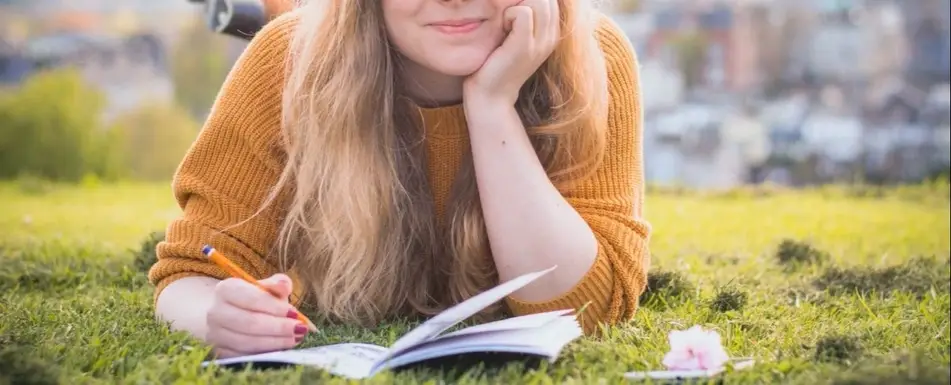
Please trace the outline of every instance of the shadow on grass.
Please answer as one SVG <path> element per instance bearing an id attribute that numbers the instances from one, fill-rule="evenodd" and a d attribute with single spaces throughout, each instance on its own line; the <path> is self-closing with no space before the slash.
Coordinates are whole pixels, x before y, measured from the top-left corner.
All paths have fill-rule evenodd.
<path id="1" fill-rule="evenodd" d="M 849 365 L 855 362 L 864 355 L 864 349 L 858 337 L 847 335 L 830 335 L 821 339 L 816 343 L 815 350 L 814 360 L 818 362 L 827 363 L 832 363 L 845 365 Z"/>
<path id="2" fill-rule="evenodd" d="M 951 372 L 947 363 L 940 363 L 927 358 L 923 353 L 916 352 L 885 360 L 869 360 L 858 364 L 846 370 L 833 375 L 827 382 L 819 382 L 834 385 L 946 385 L 951 383 Z"/>
<path id="3" fill-rule="evenodd" d="M 682 273 L 671 271 L 665 271 L 661 270 L 648 273 L 648 281 L 646 290 L 641 296 L 639 300 L 639 305 L 656 310 L 661 310 L 678 305 L 687 299 L 688 295 L 695 290 L 694 285 L 689 282 Z"/>
<path id="4" fill-rule="evenodd" d="M 17 340 L 12 335 L 4 334 L 0 336 L 0 384 L 12 384 L 35 385 L 58 384 L 60 375 L 59 370 L 55 365 L 38 357 L 34 350 L 34 347 Z"/>
<path id="5" fill-rule="evenodd" d="M 946 261 L 942 262 L 933 257 L 929 258 L 919 257 L 900 264 L 883 268 L 860 267 L 848 268 L 832 267 L 813 280 L 812 284 L 816 289 L 825 291 L 832 295 L 844 295 L 856 293 L 864 295 L 875 294 L 887 295 L 894 292 L 907 292 L 921 297 L 935 290 L 940 293 L 948 293 L 951 289 L 951 265 Z"/>
<path id="6" fill-rule="evenodd" d="M 775 253 L 775 257 L 778 263 L 788 272 L 794 271 L 805 266 L 812 265 L 822 265 L 828 262 L 830 258 L 828 253 L 819 249 L 808 242 L 790 239 L 784 239 L 778 245 Z"/>
<path id="7" fill-rule="evenodd" d="M 165 233 L 160 231 L 149 234 L 143 241 L 138 250 L 133 250 L 134 256 L 133 265 L 136 271 L 137 271 L 147 274 L 149 270 L 155 263 L 157 261 L 156 250 L 157 244 L 165 240 Z"/>
<path id="8" fill-rule="evenodd" d="M 112 255 L 105 254 L 92 250 L 76 248 L 64 249 L 54 248 L 33 248 L 13 250 L 7 249 L 0 259 L 0 291 L 17 290 L 65 294 L 93 286 L 137 289 L 148 283 L 145 276 L 130 268 L 127 259 Z"/>
<path id="9" fill-rule="evenodd" d="M 715 296 L 710 300 L 709 305 L 711 310 L 722 313 L 725 312 L 742 310 L 748 302 L 748 293 L 738 288 L 730 286 L 726 286 L 717 289 Z"/>
<path id="10" fill-rule="evenodd" d="M 60 292 L 79 289 L 89 286 L 140 288 L 148 284 L 147 273 L 156 260 L 155 248 L 158 243 L 164 239 L 164 232 L 153 232 L 144 239 L 138 250 L 130 250 L 132 257 L 131 265 L 127 255 L 115 255 L 107 252 L 81 247 L 48 243 L 39 246 L 15 248 L 0 246 L 0 290 L 10 290 L 15 289 L 39 292 Z"/>

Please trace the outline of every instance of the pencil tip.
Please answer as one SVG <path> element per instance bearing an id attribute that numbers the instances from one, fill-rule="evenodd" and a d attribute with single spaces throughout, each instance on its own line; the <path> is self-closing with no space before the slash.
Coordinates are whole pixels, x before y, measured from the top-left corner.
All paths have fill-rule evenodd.
<path id="1" fill-rule="evenodd" d="M 202 254 L 204 254 L 206 256 L 210 256 L 211 252 L 214 249 L 209 245 L 205 245 L 202 249 Z"/>

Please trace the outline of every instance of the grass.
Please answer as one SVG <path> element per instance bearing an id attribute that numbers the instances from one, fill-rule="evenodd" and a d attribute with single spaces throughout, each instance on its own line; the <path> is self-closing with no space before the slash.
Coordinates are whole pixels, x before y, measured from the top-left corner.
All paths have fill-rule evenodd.
<path id="1" fill-rule="evenodd" d="M 660 369 L 669 331 L 699 324 L 718 330 L 730 355 L 757 359 L 754 369 L 725 374 L 727 383 L 854 384 L 947 384 L 949 380 L 949 319 L 951 282 L 951 207 L 946 184 L 935 187 L 871 188 L 825 188 L 808 191 L 738 190 L 722 193 L 651 190 L 646 213 L 653 224 L 651 290 L 642 297 L 642 307 L 633 322 L 571 344 L 557 362 L 528 370 L 516 363 L 494 370 L 474 368 L 458 377 L 426 370 L 382 374 L 368 383 L 624 383 L 623 372 Z M 209 348 L 181 333 L 173 333 L 152 319 L 152 290 L 145 278 L 154 242 L 178 211 L 167 184 L 152 185 L 25 186 L 0 183 L 0 384 L 279 383 L 347 383 L 314 369 L 301 368 L 266 371 L 216 371 L 199 367 Z M 405 322 L 367 330 L 339 327 L 305 339 L 304 347 L 351 340 L 388 345 L 413 325 Z"/>

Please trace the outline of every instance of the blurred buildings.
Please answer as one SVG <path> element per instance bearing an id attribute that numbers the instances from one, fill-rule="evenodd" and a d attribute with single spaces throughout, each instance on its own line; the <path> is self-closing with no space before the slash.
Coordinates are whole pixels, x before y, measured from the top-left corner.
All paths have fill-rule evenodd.
<path id="1" fill-rule="evenodd" d="M 768 180 L 789 185 L 858 178 L 879 181 L 908 181 L 923 178 L 948 168 L 951 139 L 949 128 L 949 16 L 947 0 L 785 0 L 643 0 L 637 13 L 613 15 L 632 40 L 641 60 L 645 117 L 645 150 L 648 179 L 654 183 L 719 188 Z"/>
<path id="2" fill-rule="evenodd" d="M 167 47 L 175 37 L 171 32 L 177 28 L 162 28 L 163 25 L 173 27 L 168 20 L 182 20 L 178 6 L 178 17 L 172 17 L 177 11 L 167 7 L 166 11 L 153 5 L 161 2 L 126 2 L 117 8 L 114 1 L 97 1 L 87 0 L 69 1 L 35 0 L 30 1 L 0 0 L 7 4 L 1 13 L 11 20 L 0 20 L 0 87 L 19 84 L 32 74 L 45 69 L 66 67 L 78 70 L 87 81 L 101 89 L 107 99 L 106 119 L 150 101 L 169 101 L 173 96 L 174 88 L 169 75 Z"/>
<path id="3" fill-rule="evenodd" d="M 800 184 L 858 177 L 882 181 L 915 180 L 948 168 L 951 139 L 949 128 L 950 45 L 948 0 L 640 0 L 636 12 L 611 14 L 632 41 L 639 54 L 645 113 L 645 153 L 648 179 L 654 183 L 718 188 L 765 181 Z M 173 92 L 167 57 L 185 23 L 193 18 L 197 7 L 187 1 L 112 0 L 0 0 L 0 86 L 16 84 L 34 71 L 51 66 L 74 66 L 107 91 L 114 113 L 150 98 L 172 98 Z M 246 43 L 234 38 L 228 60 L 233 62 Z M 23 20 L 42 21 L 38 32 L 23 24 Z"/>

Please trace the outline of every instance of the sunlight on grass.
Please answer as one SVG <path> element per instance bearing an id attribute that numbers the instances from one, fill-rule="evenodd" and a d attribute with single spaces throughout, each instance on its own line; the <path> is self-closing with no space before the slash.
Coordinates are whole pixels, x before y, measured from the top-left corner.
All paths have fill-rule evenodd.
<path id="1" fill-rule="evenodd" d="M 2 239 L 4 243 L 12 245 L 54 240 L 82 244 L 91 243 L 103 248 L 133 248 L 148 232 L 165 229 L 166 223 L 180 214 L 169 184 L 125 184 L 117 186 L 62 187 L 46 192 L 24 193 L 18 184 L 0 184 L 0 227 L 3 231 Z"/>
<path id="2" fill-rule="evenodd" d="M 460 378 L 428 371 L 383 374 L 369 383 L 623 383 L 624 371 L 660 369 L 669 331 L 700 324 L 720 332 L 730 355 L 757 359 L 754 369 L 725 375 L 728 383 L 855 384 L 948 384 L 951 296 L 951 213 L 946 186 L 882 190 L 873 188 L 826 188 L 809 191 L 735 191 L 723 193 L 653 192 L 647 199 L 647 215 L 653 226 L 650 291 L 643 296 L 638 314 L 630 324 L 604 330 L 604 336 L 582 339 L 568 346 L 557 362 L 530 371 L 515 363 L 498 371 L 472 370 Z M 152 319 L 152 289 L 145 278 L 154 233 L 180 214 L 168 184 L 28 188 L 16 183 L 0 184 L 0 339 L 0 383 L 17 377 L 38 383 L 347 383 L 314 369 L 302 368 L 263 372 L 216 372 L 199 367 L 208 349 L 193 338 L 170 332 Z M 389 344 L 413 326 L 405 321 L 366 330 L 352 327 L 329 327 L 305 340 L 304 347 L 345 341 Z"/>

